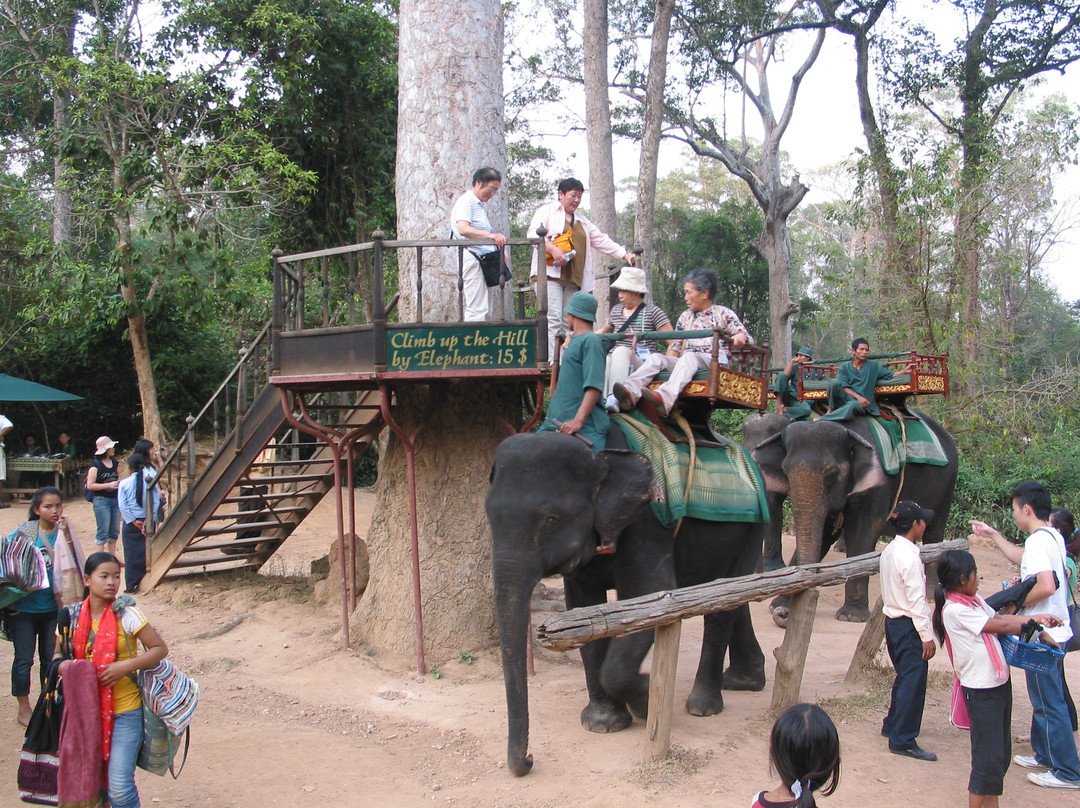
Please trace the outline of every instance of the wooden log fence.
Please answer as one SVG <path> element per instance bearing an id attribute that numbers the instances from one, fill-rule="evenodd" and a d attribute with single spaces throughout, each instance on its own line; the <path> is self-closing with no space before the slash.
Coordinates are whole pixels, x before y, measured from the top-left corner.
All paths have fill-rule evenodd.
<path id="1" fill-rule="evenodd" d="M 666 756 L 670 746 L 670 727 L 674 706 L 674 689 L 682 619 L 723 611 L 788 593 L 793 596 L 784 642 L 773 652 L 777 660 L 771 707 L 776 712 L 798 702 L 818 597 L 817 587 L 840 585 L 849 579 L 868 576 L 878 572 L 880 550 L 847 559 L 799 566 L 654 593 L 640 597 L 573 609 L 547 618 L 537 629 L 537 642 L 551 650 L 569 650 L 598 639 L 623 636 L 656 629 L 644 754 L 645 763 Z M 861 636 L 845 681 L 856 682 L 859 672 L 879 651 L 884 629 L 880 598 Z M 935 562 L 945 550 L 969 549 L 966 538 L 919 547 L 923 564 Z"/>

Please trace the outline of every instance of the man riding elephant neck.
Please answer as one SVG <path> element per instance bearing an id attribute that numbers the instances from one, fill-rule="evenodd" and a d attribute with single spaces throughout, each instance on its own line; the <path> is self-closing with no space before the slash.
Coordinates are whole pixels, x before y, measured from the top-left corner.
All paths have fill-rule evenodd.
<path id="1" fill-rule="evenodd" d="M 894 372 L 869 357 L 870 350 L 868 341 L 863 338 L 856 338 L 851 344 L 853 359 L 841 365 L 837 377 L 829 385 L 828 395 L 829 401 L 829 412 L 823 416 L 821 420 L 832 420 L 845 421 L 862 414 L 881 415 L 875 399 L 875 390 L 877 383 L 894 378 Z M 916 363 L 912 361 L 905 366 L 905 372 L 911 373 Z"/>
<path id="2" fill-rule="evenodd" d="M 777 403 L 777 411 L 794 421 L 810 419 L 812 412 L 810 403 L 798 398 L 798 374 L 802 372 L 801 365 L 813 362 L 812 351 L 806 347 L 802 347 L 789 361 L 782 372 L 778 374 L 774 384 L 774 391 Z"/>

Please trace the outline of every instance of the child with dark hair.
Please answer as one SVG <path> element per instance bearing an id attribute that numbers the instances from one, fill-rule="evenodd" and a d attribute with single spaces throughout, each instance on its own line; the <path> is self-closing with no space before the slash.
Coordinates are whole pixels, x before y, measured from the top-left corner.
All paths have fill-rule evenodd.
<path id="1" fill-rule="evenodd" d="M 779 716 L 772 729 L 770 740 L 770 769 L 781 777 L 781 782 L 774 790 L 759 792 L 751 808 L 814 808 L 816 803 L 814 792 L 823 788 L 822 796 L 830 796 L 839 784 L 841 761 L 838 733 L 834 724 L 826 712 L 817 705 L 804 703 L 792 706 Z"/>
<path id="2" fill-rule="evenodd" d="M 1080 531 L 1077 530 L 1073 513 L 1065 508 L 1052 511 L 1050 518 L 1050 525 L 1059 531 L 1065 541 L 1066 551 L 1066 587 L 1067 605 L 1070 610 L 1075 609 L 1078 572 L 1077 559 L 1080 554 Z M 1071 695 L 1066 677 L 1063 681 L 1063 691 L 1073 733 L 1078 731 L 1078 719 L 1075 702 Z M 1077 650 L 1075 645 L 1076 637 L 1071 640 L 1070 650 Z"/>
<path id="3" fill-rule="evenodd" d="M 996 634 L 1019 634 L 1023 626 L 1032 620 L 1046 626 L 1060 625 L 1060 619 L 1048 614 L 1018 615 L 998 615 L 977 595 L 978 575 L 975 558 L 968 551 L 952 550 L 943 553 L 937 563 L 938 584 L 935 593 L 935 609 L 932 619 L 935 633 L 948 652 L 961 687 L 970 722 L 971 770 L 968 787 L 970 808 L 993 808 L 999 805 L 998 797 L 1003 793 L 1003 779 L 1010 765 L 1012 694 L 1008 668 Z"/>

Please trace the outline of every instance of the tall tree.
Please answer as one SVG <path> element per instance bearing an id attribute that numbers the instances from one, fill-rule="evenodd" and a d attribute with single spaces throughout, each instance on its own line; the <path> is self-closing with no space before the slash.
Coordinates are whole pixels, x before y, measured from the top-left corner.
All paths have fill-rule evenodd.
<path id="1" fill-rule="evenodd" d="M 399 10 L 397 197 L 397 237 L 404 239 L 446 237 L 452 203 L 471 186 L 471 174 L 481 165 L 505 169 L 502 78 L 503 28 L 501 7 L 497 0 L 470 0 L 450 6 L 437 0 L 405 0 Z M 489 532 L 483 506 L 491 458 L 504 432 L 497 419 L 513 423 L 520 417 L 508 386 L 471 381 L 402 386 L 395 391 L 394 419 L 416 444 L 415 468 L 425 650 L 434 659 L 489 645 L 495 637 Z M 368 588 L 358 605 L 356 626 L 366 642 L 400 651 L 411 650 L 415 635 L 411 583 L 409 496 L 406 449 L 398 433 L 389 436 L 380 455 L 376 509 L 369 535 L 371 574 Z M 445 260 L 427 250 L 423 266 L 423 309 L 425 322 L 458 321 L 457 251 L 446 250 Z M 417 319 L 417 269 L 408 250 L 399 255 L 402 320 Z M 506 206 L 501 192 L 487 206 L 497 230 L 508 232 Z"/>

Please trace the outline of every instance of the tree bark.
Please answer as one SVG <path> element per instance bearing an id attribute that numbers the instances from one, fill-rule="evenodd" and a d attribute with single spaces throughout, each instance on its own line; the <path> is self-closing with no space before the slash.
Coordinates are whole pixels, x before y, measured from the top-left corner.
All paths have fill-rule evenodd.
<path id="1" fill-rule="evenodd" d="M 662 134 L 668 45 L 674 0 L 657 0 L 651 43 L 651 48 L 644 109 L 644 122 L 636 200 L 634 246 L 643 248 L 642 265 L 648 268 L 653 266 L 654 253 L 653 238 L 653 222 L 655 207 L 659 147 Z M 652 272 L 646 274 L 651 288 Z"/>
<path id="2" fill-rule="evenodd" d="M 607 55 L 608 47 L 608 21 L 606 0 L 584 0 L 584 60 L 583 73 L 586 113 L 586 132 L 589 162 L 589 217 L 606 234 L 616 237 L 617 221 L 613 164 Z M 594 296 L 598 299 L 597 323 L 606 322 L 610 310 L 609 283 L 606 270 L 597 272 Z"/>
<path id="3" fill-rule="evenodd" d="M 414 448 L 425 657 L 432 666 L 457 654 L 491 646 L 496 641 L 490 533 L 483 506 L 495 446 L 508 434 L 498 420 L 521 424 L 520 390 L 513 384 L 466 380 L 396 387 L 392 413 L 406 435 L 416 434 Z M 428 0 L 403 1 L 399 15 L 399 114 L 397 168 L 398 238 L 448 237 L 450 208 L 457 197 L 471 187 L 471 174 L 481 165 L 504 169 L 502 74 L 503 28 L 501 7 L 496 0 L 474 0 L 453 6 Z M 406 653 L 415 646 L 409 501 L 405 443 L 394 433 L 384 439 L 380 456 L 375 515 L 369 533 L 370 581 L 351 622 L 357 637 L 367 644 Z M 458 322 L 457 252 L 447 249 L 444 258 L 425 250 L 423 271 L 424 321 Z M 398 252 L 402 321 L 414 321 L 417 310 L 415 252 Z M 487 206 L 495 227 L 506 233 L 507 207 L 500 193 Z"/>
<path id="4" fill-rule="evenodd" d="M 449 211 L 459 195 L 470 189 L 474 170 L 488 165 L 505 172 L 504 108 L 502 86 L 503 24 L 501 6 L 492 0 L 473 0 L 452 6 L 438 0 L 406 0 L 399 9 L 399 79 L 396 178 L 398 239 L 448 238 L 450 233 Z M 440 256 L 426 250 L 422 277 L 424 320 L 430 322 L 459 321 L 457 251 L 448 249 Z M 414 253 L 401 251 L 399 264 L 402 321 L 415 321 L 417 277 Z M 494 227 L 508 233 L 508 217 L 505 193 L 498 193 L 486 206 Z M 523 278 L 526 268 L 517 268 L 515 275 Z"/>

